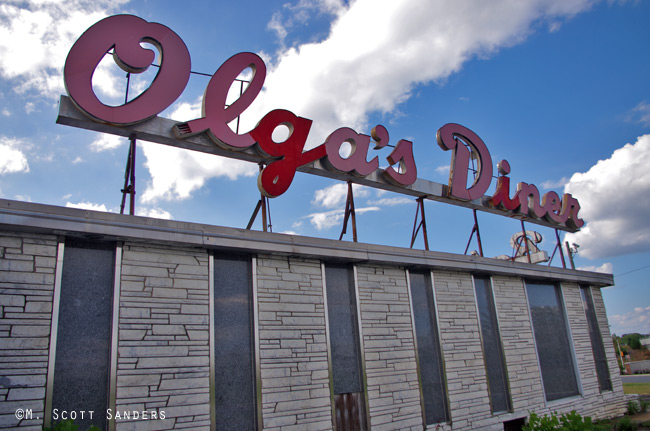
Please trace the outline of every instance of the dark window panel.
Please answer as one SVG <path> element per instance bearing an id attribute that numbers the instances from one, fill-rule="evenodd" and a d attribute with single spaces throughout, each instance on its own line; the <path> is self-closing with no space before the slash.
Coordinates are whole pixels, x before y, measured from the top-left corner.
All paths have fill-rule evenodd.
<path id="1" fill-rule="evenodd" d="M 567 323 L 559 286 L 548 284 L 527 282 L 526 286 L 533 327 L 546 398 L 549 401 L 575 396 L 579 393 L 571 344 L 567 328 Z"/>
<path id="2" fill-rule="evenodd" d="M 587 286 L 580 286 L 581 294 L 587 320 L 589 333 L 596 369 L 600 391 L 612 391 L 612 386 L 610 376 L 608 363 L 600 330 L 598 324 L 591 289 Z"/>
<path id="3" fill-rule="evenodd" d="M 361 358 L 359 342 L 356 300 L 354 286 L 354 274 L 352 268 L 348 265 L 340 265 L 326 264 L 325 269 L 325 274 L 327 294 L 328 316 L 333 378 L 334 394 L 363 393 L 363 382 L 361 372 Z"/>
<path id="4" fill-rule="evenodd" d="M 488 380 L 490 399 L 493 412 L 502 412 L 511 410 L 509 391 L 506 370 L 506 366 L 498 327 L 498 323 L 490 279 L 486 277 L 474 277 L 474 283 L 478 308 L 484 355 Z"/>
<path id="5" fill-rule="evenodd" d="M 435 304 L 431 282 L 431 276 L 429 272 L 415 272 L 411 271 L 409 277 L 417 343 L 417 349 L 426 424 L 433 424 L 449 421 L 446 388 L 437 321 L 435 310 Z"/>
<path id="6" fill-rule="evenodd" d="M 106 413 L 108 402 L 113 295 L 114 286 L 115 244 L 74 240 L 69 240 L 65 243 L 62 275 L 52 401 L 52 408 L 61 411 L 94 411 L 92 419 L 86 414 L 82 420 L 79 414 L 75 422 L 82 430 L 94 425 L 106 429 Z"/>
<path id="7" fill-rule="evenodd" d="M 217 429 L 256 430 L 256 400 L 253 322 L 252 263 L 250 256 L 230 255 L 215 255 L 214 260 L 214 313 L 215 337 L 214 341 L 215 357 L 215 420 Z"/>

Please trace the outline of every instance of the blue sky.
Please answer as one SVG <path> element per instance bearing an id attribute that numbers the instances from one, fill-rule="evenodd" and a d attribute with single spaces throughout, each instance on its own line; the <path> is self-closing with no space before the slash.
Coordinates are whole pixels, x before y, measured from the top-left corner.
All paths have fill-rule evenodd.
<path id="1" fill-rule="evenodd" d="M 435 142 L 436 130 L 448 122 L 460 123 L 476 132 L 487 145 L 495 162 L 507 158 L 512 169 L 510 181 L 534 183 L 543 191 L 571 192 L 580 201 L 586 225 L 581 232 L 565 238 L 580 245 L 576 260 L 577 267 L 614 273 L 616 286 L 603 290 L 612 333 L 650 332 L 650 223 L 646 220 L 650 209 L 650 34 L 650 1 L 543 0 L 523 2 L 422 1 L 324 0 L 210 2 L 140 1 L 8 1 L 0 5 L 0 194 L 2 198 L 119 212 L 128 140 L 55 124 L 60 95 L 65 93 L 62 76 L 63 61 L 75 40 L 93 23 L 108 15 L 127 13 L 167 25 L 181 37 L 190 51 L 193 71 L 212 74 L 229 57 L 244 50 L 259 54 L 269 67 L 264 91 L 241 121 L 249 129 L 270 109 L 284 108 L 314 121 L 308 145 L 321 144 L 329 133 L 344 125 L 366 135 L 377 123 L 387 127 L 393 144 L 402 138 L 413 141 L 419 177 L 446 184 L 451 153 L 442 151 Z M 258 200 L 256 165 L 139 142 L 137 157 L 137 212 L 141 215 L 244 228 Z M 273 231 L 327 238 L 339 238 L 346 192 L 343 183 L 299 173 L 287 193 L 271 201 Z M 416 208 L 414 199 L 369 188 L 355 188 L 359 241 L 408 247 Z M 463 254 L 472 229 L 472 211 L 435 202 L 425 203 L 431 250 Z M 478 214 L 485 256 L 512 254 L 509 238 L 521 228 L 518 221 L 485 213 Z M 183 95 L 161 115 L 184 122 L 200 116 L 201 99 L 209 78 L 193 74 Z M 125 87 L 124 74 L 108 59 L 96 72 L 93 85 L 105 103 L 120 103 Z M 554 230 L 527 224 L 545 236 L 540 248 L 553 253 Z M 131 93 L 145 88 L 151 73 L 132 82 Z M 423 249 L 421 236 L 414 246 Z"/>

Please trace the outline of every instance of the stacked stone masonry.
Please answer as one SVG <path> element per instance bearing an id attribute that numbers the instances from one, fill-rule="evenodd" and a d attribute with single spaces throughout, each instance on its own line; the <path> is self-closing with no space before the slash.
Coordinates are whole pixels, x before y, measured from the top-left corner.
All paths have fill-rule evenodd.
<path id="1" fill-rule="evenodd" d="M 370 410 L 370 424 L 372 429 L 377 430 L 399 429 L 405 430 L 422 428 L 422 419 L 413 330 L 410 313 L 410 304 L 406 274 L 403 268 L 383 268 L 364 265 L 359 265 L 357 273 L 367 385 L 368 402 Z"/>
<path id="2" fill-rule="evenodd" d="M 0 237 L 0 428 L 20 427 L 26 430 L 41 430 L 43 425 L 45 390 L 47 375 L 49 339 L 50 334 L 57 249 L 57 240 L 55 236 L 41 235 L 2 233 Z M 33 420 L 21 420 L 15 414 L 18 409 L 32 410 Z"/>
<path id="3" fill-rule="evenodd" d="M 120 298 L 116 412 L 125 411 L 156 412 L 159 416 L 164 413 L 165 419 L 153 421 L 119 420 L 117 430 L 143 429 L 186 429 L 206 430 L 210 429 L 209 332 L 208 252 L 176 248 L 159 248 L 125 244 L 123 248 Z"/>
<path id="4" fill-rule="evenodd" d="M 210 250 L 200 247 L 125 241 L 121 246 L 116 384 L 115 411 L 164 412 L 165 420 L 116 420 L 116 430 L 210 429 L 212 388 L 210 377 L 210 350 L 215 348 L 210 336 Z M 611 417 L 624 413 L 625 402 L 600 290 L 592 289 L 598 321 L 607 353 L 614 390 L 600 393 L 585 315 L 578 283 L 562 283 L 562 292 L 579 378 L 580 396 L 546 403 L 524 284 L 521 277 L 496 275 L 491 278 L 513 409 L 507 413 L 492 414 L 471 272 L 431 268 L 451 421 L 428 429 L 461 430 L 502 430 L 504 421 L 526 417 L 531 410 L 541 414 L 574 410 L 595 417 Z M 267 430 L 332 430 L 333 408 L 322 264 L 326 259 L 263 253 L 253 256 L 257 353 L 257 382 L 260 394 L 261 428 Z M 57 255 L 57 236 L 42 234 L 5 232 L 0 235 L 0 428 L 41 429 L 43 425 Z M 396 265 L 365 263 L 356 265 L 359 312 L 365 391 L 371 430 L 424 430 L 421 396 L 406 268 Z M 31 409 L 33 419 L 17 420 L 16 409 Z"/>

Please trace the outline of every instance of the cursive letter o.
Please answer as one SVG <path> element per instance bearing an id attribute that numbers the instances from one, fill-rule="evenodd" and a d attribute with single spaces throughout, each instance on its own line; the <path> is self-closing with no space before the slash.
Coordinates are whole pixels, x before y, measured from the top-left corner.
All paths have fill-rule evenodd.
<path id="1" fill-rule="evenodd" d="M 188 82 L 191 68 L 190 56 L 186 46 L 179 36 L 166 26 L 156 23 L 150 23 L 138 17 L 130 15 L 116 15 L 101 20 L 86 30 L 75 43 L 68 54 L 64 69 L 64 78 L 67 91 L 76 105 L 93 119 L 103 122 L 120 125 L 134 124 L 155 116 L 169 106 L 180 96 Z M 148 89 L 136 98 L 120 106 L 109 106 L 99 101 L 92 88 L 92 77 L 97 66 L 107 52 L 114 47 L 114 60 L 126 72 L 141 73 L 151 65 L 155 57 L 152 51 L 141 46 L 140 42 L 147 42 L 156 46 L 160 52 L 161 62 L 159 71 Z"/>

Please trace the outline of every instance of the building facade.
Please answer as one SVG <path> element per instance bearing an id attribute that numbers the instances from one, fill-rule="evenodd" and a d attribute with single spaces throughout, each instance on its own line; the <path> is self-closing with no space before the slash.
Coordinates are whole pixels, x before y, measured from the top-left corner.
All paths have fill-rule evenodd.
<path id="1" fill-rule="evenodd" d="M 626 405 L 600 288 L 614 284 L 610 275 L 478 257 L 270 233 L 0 200 L 0 428 L 37 429 L 70 416 L 79 424 L 119 430 L 210 429 L 318 430 L 339 429 L 411 430 L 518 430 L 528 414 L 575 411 L 598 419 L 624 414 Z"/>

